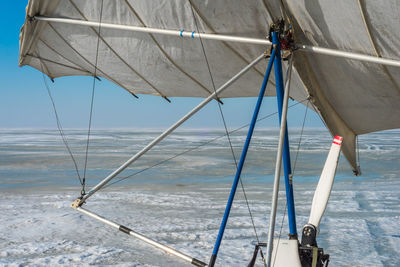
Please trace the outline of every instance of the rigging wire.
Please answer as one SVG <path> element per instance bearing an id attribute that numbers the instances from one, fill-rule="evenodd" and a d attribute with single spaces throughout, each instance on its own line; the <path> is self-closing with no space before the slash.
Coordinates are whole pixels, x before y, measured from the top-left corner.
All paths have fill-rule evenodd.
<path id="1" fill-rule="evenodd" d="M 199 39 L 202 49 L 203 53 L 212 84 L 214 92 L 216 96 L 217 101 L 221 117 L 221 118 L 223 122 L 226 134 L 229 144 L 232 155 L 236 168 L 236 170 L 238 166 L 237 162 L 230 137 L 226 122 L 222 109 L 221 104 L 218 97 L 215 84 L 211 70 L 208 60 L 204 45 L 201 37 L 199 35 Z M 248 199 L 245 190 L 241 177 L 239 177 L 239 179 L 245 200 L 251 221 L 256 238 L 258 243 L 260 242 L 259 239 L 257 231 L 255 225 L 253 216 L 250 208 Z M 199 29 L 198 24 L 192 3 L 190 0 L 188 0 L 191 10 L 195 24 L 195 26 L 198 33 Z M 260 250 L 261 255 L 264 260 L 264 257 L 262 251 Z"/>
<path id="2" fill-rule="evenodd" d="M 305 124 L 306 119 L 308 111 L 308 108 L 310 101 L 309 99 L 305 99 L 308 100 L 306 107 L 304 116 L 301 130 L 295 158 L 293 165 L 292 173 L 290 174 L 291 176 L 291 178 L 293 178 L 295 171 L 298 157 L 302 140 Z M 281 238 L 283 227 L 284 222 L 286 217 L 287 205 L 287 199 L 286 199 L 284 207 L 285 207 L 284 210 L 281 222 L 280 229 L 278 237 L 278 243 Z M 273 267 L 276 259 L 277 254 L 277 252 L 274 257 L 274 260 L 272 265 Z"/>
<path id="3" fill-rule="evenodd" d="M 43 71 L 42 61 L 40 59 L 41 70 L 44 83 L 47 90 L 47 92 L 51 101 L 54 113 L 56 120 L 58 130 L 65 146 L 73 162 L 77 176 L 81 185 L 83 185 L 83 182 L 81 176 L 80 176 L 77 163 L 74 157 L 69 145 L 60 121 L 56 107 L 55 102 L 52 96 L 51 91 L 46 79 L 45 75 Z"/>
<path id="4" fill-rule="evenodd" d="M 307 117 L 308 109 L 310 101 L 308 100 L 306 107 L 305 113 L 302 125 L 301 133 L 300 134 L 298 146 L 297 148 L 295 160 L 293 166 L 292 174 L 293 176 L 296 168 L 296 166 L 298 157 L 300 149 L 302 139 L 305 125 L 306 117 Z"/>
<path id="5" fill-rule="evenodd" d="M 100 40 L 101 28 L 102 17 L 103 9 L 103 4 L 104 0 L 102 0 L 101 5 L 99 23 L 97 39 L 96 53 L 94 69 L 93 80 L 91 98 L 90 113 L 89 117 L 88 128 L 86 146 L 85 159 L 84 168 L 84 172 L 82 180 L 82 185 L 81 196 L 85 195 L 86 176 L 88 157 L 90 139 L 93 111 L 94 101 L 96 82 L 97 72 L 98 56 Z"/>
<path id="6" fill-rule="evenodd" d="M 80 184 L 83 185 L 83 182 L 79 172 L 79 169 L 77 163 L 70 147 L 68 143 L 68 141 L 60 121 L 54 99 L 51 93 L 50 87 L 46 79 L 44 68 L 45 70 L 45 68 L 44 64 L 41 58 L 40 53 L 38 49 L 36 49 L 36 53 L 38 57 L 40 64 L 40 70 L 42 74 L 43 81 L 52 104 L 52 106 L 56 120 L 57 127 L 63 142 L 70 156 L 72 161 Z M 34 31 L 34 27 L 31 27 L 31 33 L 32 35 Z M 53 81 L 54 82 L 53 78 L 51 76 L 47 76 Z"/>
<path id="7" fill-rule="evenodd" d="M 196 150 L 217 140 L 226 136 L 226 134 L 219 136 L 212 139 L 208 141 L 186 150 L 166 159 L 158 162 L 148 167 L 138 171 L 128 176 L 122 177 L 120 179 L 113 182 L 105 186 L 104 185 L 104 189 L 110 186 L 123 181 L 153 168 L 169 161 L 185 154 L 192 151 Z M 257 120 L 257 122 L 264 120 L 278 114 L 278 112 L 274 112 L 274 113 L 269 114 Z M 229 132 L 229 134 L 232 134 L 245 128 L 249 126 L 249 124 L 247 124 Z M 306 101 L 308 99 L 305 99 L 292 105 L 287 108 L 291 108 Z"/>
<path id="8" fill-rule="evenodd" d="M 359 140 L 358 135 L 356 135 L 356 143 L 357 157 L 356 161 L 357 167 L 357 175 L 361 175 L 361 166 L 360 155 Z"/>

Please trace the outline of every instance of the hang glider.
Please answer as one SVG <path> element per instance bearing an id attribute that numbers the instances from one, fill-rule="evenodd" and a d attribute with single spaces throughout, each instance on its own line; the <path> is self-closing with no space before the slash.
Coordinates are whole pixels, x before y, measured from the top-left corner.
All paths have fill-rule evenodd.
<path id="1" fill-rule="evenodd" d="M 97 75 L 109 80 L 135 95 L 142 94 L 158 95 L 164 97 L 208 97 L 213 91 L 201 51 L 200 41 L 194 41 L 200 34 L 215 36 L 211 38 L 202 37 L 216 85 L 221 85 L 255 58 L 270 47 L 267 37 L 269 24 L 278 17 L 283 16 L 291 23 L 297 48 L 292 79 L 291 98 L 301 101 L 309 97 L 331 133 L 344 136 L 343 153 L 357 173 L 355 142 L 356 135 L 400 127 L 400 36 L 398 15 L 400 11 L 396 0 L 380 2 L 374 1 L 254 1 L 196 1 L 192 0 L 162 1 L 104 0 L 104 9 L 101 19 L 98 12 L 102 1 L 48 0 L 30 0 L 27 9 L 27 17 L 20 36 L 20 66 L 29 65 L 44 72 L 52 79 L 63 76 L 80 75 L 93 76 L 96 52 L 93 46 L 100 39 Z M 259 63 L 232 87 L 221 93 L 220 98 L 257 96 L 266 64 Z M 275 95 L 273 77 L 266 91 L 266 95 Z M 199 20 L 199 25 L 195 24 L 194 16 Z M 169 35 L 160 32 L 171 31 Z"/>
<path id="2" fill-rule="evenodd" d="M 64 76 L 82 75 L 106 78 L 137 97 L 141 94 L 158 95 L 170 101 L 168 97 L 200 97 L 204 100 L 86 193 L 83 178 L 81 196 L 73 202 L 72 207 L 127 234 L 131 235 L 197 266 L 206 266 L 207 264 L 82 208 L 85 201 L 172 132 L 213 99 L 236 97 L 258 97 L 231 191 L 209 265 L 214 266 L 218 253 L 263 97 L 277 95 L 280 126 L 267 247 L 265 264 L 270 266 L 273 253 L 277 252 L 280 266 L 327 266 L 330 257 L 316 243 L 318 227 L 328 202 L 341 149 L 358 175 L 355 138 L 361 134 L 400 127 L 400 56 L 399 5 L 395 0 L 379 3 L 371 1 L 271 1 L 239 1 L 161 0 L 155 1 L 135 0 L 29 0 L 27 14 L 20 38 L 20 66 L 29 65 L 48 75 L 52 79 Z M 315 194 L 309 222 L 303 229 L 301 245 L 298 241 L 295 213 L 290 153 L 286 122 L 289 96 L 301 103 L 307 99 L 313 103 L 312 108 L 319 113 L 327 127 L 335 137 Z M 285 249 L 279 251 L 273 241 L 282 160 L 285 183 L 290 240 L 274 242 Z M 286 58 L 289 63 L 283 66 L 287 71 L 285 87 L 283 82 L 282 63 Z M 255 261 L 259 247 L 266 244 L 258 242 L 251 263 Z M 266 57 L 269 64 L 264 76 Z M 270 76 L 273 68 L 275 76 Z"/>

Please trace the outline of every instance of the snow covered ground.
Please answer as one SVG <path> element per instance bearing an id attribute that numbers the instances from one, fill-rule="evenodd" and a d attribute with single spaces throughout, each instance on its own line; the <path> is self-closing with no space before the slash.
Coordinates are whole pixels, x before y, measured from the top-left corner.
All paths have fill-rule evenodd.
<path id="1" fill-rule="evenodd" d="M 43 132 L 29 132 L 19 136 L 12 132 L 2 131 L 0 135 L 1 144 L 0 149 L 0 266 L 75 266 L 98 265 L 129 266 L 188 266 L 180 261 L 70 208 L 70 204 L 79 194 L 79 187 L 71 164 L 55 134 Z M 89 200 L 85 208 L 208 263 L 216 237 L 229 192 L 232 176 L 229 155 L 220 142 L 210 147 L 206 147 L 136 176 L 134 182 L 130 179 L 98 193 Z M 363 176 L 356 178 L 351 175 L 346 162 L 343 157 L 326 214 L 322 221 L 318 243 L 331 257 L 330 266 L 400 266 L 400 144 L 398 131 L 394 134 L 389 132 L 369 137 L 361 144 Z M 266 242 L 272 186 L 272 163 L 265 163 L 263 167 L 256 167 L 266 159 L 273 158 L 274 140 L 261 135 L 256 138 L 244 172 L 244 182 L 260 241 Z M 316 182 L 326 156 L 330 138 L 321 133 L 312 141 L 312 132 L 306 133 L 303 142 L 315 142 L 301 151 L 294 181 L 298 231 L 306 223 Z M 251 258 L 256 240 L 243 195 L 239 187 L 217 261 L 218 266 L 246 266 Z M 94 134 L 93 150 L 102 151 L 90 163 L 89 181 L 93 185 L 96 181 L 94 177 L 101 177 L 126 158 L 130 149 L 134 151 L 151 136 L 140 133 L 132 135 L 121 132 Z M 140 169 L 164 158 L 178 153 L 176 144 L 190 138 L 191 132 L 183 132 L 168 141 L 135 168 Z M 277 218 L 276 236 L 279 235 L 284 211 L 285 199 L 282 190 L 279 201 L 279 212 Z M 187 144 L 187 148 L 213 137 L 219 133 L 206 133 L 194 143 Z M 281 237 L 286 239 L 288 228 L 285 215 Z M 239 152 L 243 140 L 239 135 L 235 140 Z M 84 139 L 76 138 L 75 145 Z M 135 147 L 128 148 L 128 144 L 135 143 Z M 128 136 L 138 138 L 131 141 Z M 317 170 L 312 171 L 313 163 Z M 257 264 L 262 267 L 260 259 Z"/>

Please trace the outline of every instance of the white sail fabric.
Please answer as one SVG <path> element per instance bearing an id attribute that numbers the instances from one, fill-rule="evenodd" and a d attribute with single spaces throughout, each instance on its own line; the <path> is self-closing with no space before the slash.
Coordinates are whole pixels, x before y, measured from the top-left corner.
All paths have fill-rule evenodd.
<path id="1" fill-rule="evenodd" d="M 38 21 L 31 21 L 28 17 L 42 16 L 100 22 L 101 0 L 30 0 L 27 9 L 27 19 L 21 31 L 20 46 L 20 65 L 29 65 L 45 73 L 52 78 L 73 75 L 94 75 L 97 41 L 100 34 L 97 75 L 105 78 L 135 94 L 149 94 L 170 97 L 205 97 L 214 92 L 199 39 L 189 39 L 111 29 Z M 233 1 L 175 0 L 104 0 L 101 22 L 108 23 L 190 31 L 197 31 L 196 21 L 200 32 L 260 38 L 265 38 L 268 33 L 270 23 L 281 15 L 293 25 L 296 43 L 312 45 L 400 60 L 400 36 L 399 25 L 400 4 L 397 0 L 379 1 L 329 1 L 291 0 L 285 1 L 237 0 Z M 293 74 L 291 97 L 301 102 L 309 96 L 331 132 L 344 137 L 343 151 L 352 166 L 356 169 L 355 144 L 355 135 L 400 127 L 400 69 L 386 66 L 300 51 L 295 51 L 295 63 L 296 70 Z M 221 85 L 269 47 L 262 46 L 202 39 L 216 86 Z M 248 97 L 257 96 L 267 64 L 263 61 L 218 97 Z M 274 80 L 267 88 L 266 95 L 275 95 Z"/>

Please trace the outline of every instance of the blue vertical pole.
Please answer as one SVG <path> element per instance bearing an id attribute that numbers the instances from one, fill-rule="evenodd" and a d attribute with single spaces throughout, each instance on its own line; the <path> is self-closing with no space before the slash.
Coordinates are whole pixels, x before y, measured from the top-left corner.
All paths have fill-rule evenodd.
<path id="1" fill-rule="evenodd" d="M 220 227 L 216 242 L 214 246 L 213 252 L 208 266 L 213 267 L 215 263 L 224 232 L 228 219 L 233 202 L 235 194 L 242 170 L 250 143 L 261 105 L 265 92 L 267 84 L 272 68 L 273 64 L 276 54 L 276 50 L 274 49 L 271 54 L 271 55 L 265 75 L 260 91 L 255 109 L 253 115 L 249 128 L 246 140 L 242 152 L 241 157 L 239 162 L 234 180 L 224 214 Z"/>
<path id="2" fill-rule="evenodd" d="M 284 168 L 285 184 L 287 203 L 288 216 L 289 226 L 289 235 L 291 239 L 297 239 L 297 234 L 295 212 L 294 200 L 293 191 L 293 186 L 291 176 L 292 171 L 291 170 L 290 156 L 288 134 L 287 126 L 286 125 L 285 137 L 284 141 L 283 154 L 283 162 Z M 279 41 L 278 32 L 272 32 L 272 42 L 276 47 L 276 53 L 274 65 L 275 73 L 275 77 L 277 97 L 278 104 L 279 118 L 279 123 L 281 123 L 282 109 L 284 94 L 284 85 L 283 80 L 281 58 L 280 45 Z"/>

